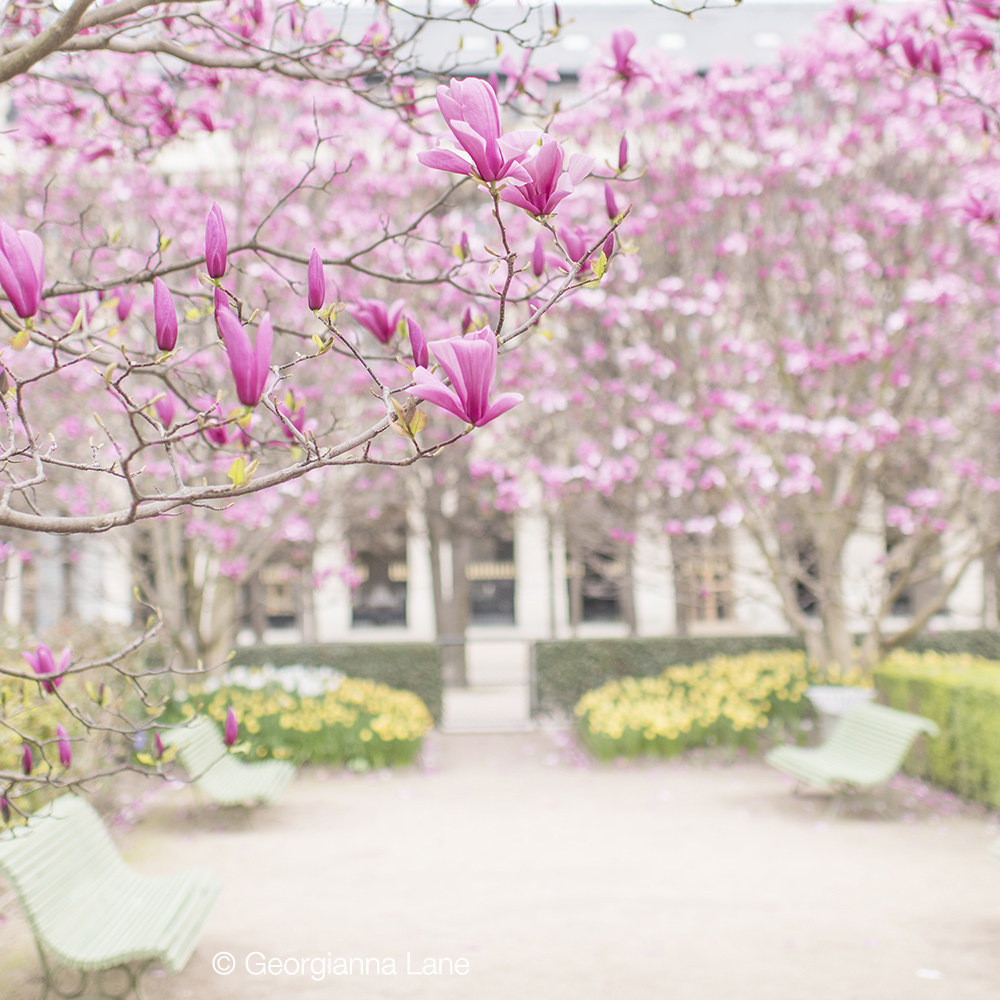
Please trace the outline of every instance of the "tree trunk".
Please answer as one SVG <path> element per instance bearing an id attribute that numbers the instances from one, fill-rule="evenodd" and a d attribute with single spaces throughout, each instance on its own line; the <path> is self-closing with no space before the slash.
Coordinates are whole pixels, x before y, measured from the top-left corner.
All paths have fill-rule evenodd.
<path id="1" fill-rule="evenodd" d="M 689 623 L 691 616 L 691 600 L 688 590 L 687 582 L 684 575 L 684 544 L 678 536 L 670 536 L 670 547 L 675 600 L 675 631 L 677 636 L 686 637 L 689 633 Z"/>
<path id="2" fill-rule="evenodd" d="M 857 658 L 853 637 L 848 628 L 843 596 L 842 554 L 843 546 L 837 533 L 819 531 L 816 537 L 817 566 L 819 582 L 820 616 L 823 623 L 824 643 L 827 649 L 830 661 L 846 671 L 856 664 Z"/>
<path id="3" fill-rule="evenodd" d="M 452 687 L 463 687 L 467 685 L 466 660 L 464 638 L 468 601 L 468 590 L 465 571 L 469 555 L 458 565 L 462 558 L 461 552 L 456 556 L 456 544 L 452 537 L 451 524 L 440 512 L 439 505 L 432 502 L 428 511 L 428 526 L 431 544 L 431 555 L 437 634 L 440 643 L 445 685 Z M 459 606 L 458 599 L 461 595 L 465 601 L 464 609 Z M 438 499 L 433 491 L 428 498 Z"/>
<path id="4" fill-rule="evenodd" d="M 628 636 L 634 639 L 637 635 L 637 624 L 635 611 L 634 590 L 634 571 L 633 546 L 627 543 L 623 543 L 620 548 L 620 555 L 624 564 L 624 573 L 620 581 L 618 589 L 620 606 L 623 618 L 628 627 Z"/>
<path id="5" fill-rule="evenodd" d="M 583 619 L 583 576 L 585 572 L 578 543 L 570 539 L 568 546 L 569 568 L 569 602 L 570 624 L 575 638 L 579 626 Z"/>

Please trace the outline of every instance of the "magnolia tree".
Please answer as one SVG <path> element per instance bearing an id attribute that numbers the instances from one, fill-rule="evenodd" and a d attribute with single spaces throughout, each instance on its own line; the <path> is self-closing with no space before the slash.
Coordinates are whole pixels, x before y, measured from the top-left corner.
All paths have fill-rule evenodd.
<path id="1" fill-rule="evenodd" d="M 6 40 L 14 134 L 6 139 L 19 167 L 7 179 L 0 233 L 0 284 L 8 301 L 0 316 L 10 334 L 3 360 L 4 444 L 0 524 L 8 533 L 95 534 L 139 524 L 149 528 L 148 634 L 162 617 L 191 670 L 218 639 L 204 624 L 207 580 L 225 578 L 230 594 L 274 542 L 315 531 L 303 509 L 317 508 L 328 470 L 411 466 L 496 421 L 522 401 L 519 392 L 494 391 L 499 355 L 522 342 L 560 299 L 605 275 L 622 219 L 605 220 L 601 201 L 589 198 L 589 228 L 557 228 L 553 214 L 595 168 L 592 155 L 563 145 L 555 128 L 504 131 L 498 94 L 524 111 L 539 109 L 549 73 L 513 63 L 505 85 L 468 77 L 437 88 L 436 106 L 388 67 L 402 66 L 391 23 L 379 21 L 354 45 L 335 37 L 322 11 L 253 7 L 212 20 L 207 5 L 184 5 L 164 16 L 143 4 L 111 4 L 89 17 L 80 3 L 46 23 L 47 11 L 34 11 Z M 0 771 L 5 807 L 37 787 L 86 781 L 71 765 L 74 745 L 100 730 L 130 738 L 157 714 L 147 672 L 127 666 L 128 648 L 98 661 L 41 646 L 0 670 L 19 693 L 2 711 L 4 753 Z M 618 94 L 633 81 L 632 33 L 622 32 L 602 70 L 605 91 Z M 34 684 L 61 720 L 51 736 L 30 726 Z M 77 698 L 91 670 L 114 667 L 119 685 L 86 688 L 90 704 Z M 139 723 L 124 707 L 121 684 L 152 712 Z M 138 52 L 170 57 L 161 65 L 132 57 Z M 265 499 L 273 489 L 289 501 L 285 509 Z M 81 63 L 79 51 L 108 50 Z M 272 538 L 254 547 L 264 523 Z"/>
<path id="2" fill-rule="evenodd" d="M 605 506 L 606 537 L 628 538 L 642 518 L 679 540 L 739 528 L 755 542 L 758 566 L 778 595 L 782 612 L 820 661 L 849 664 L 859 653 L 867 664 L 920 629 L 944 606 L 968 566 L 998 543 L 998 351 L 995 331 L 1000 293 L 992 234 L 969 195 L 995 186 L 997 156 L 963 103 L 937 101 L 935 80 L 903 73 L 843 31 L 832 31 L 775 69 L 711 71 L 705 79 L 662 63 L 638 64 L 627 102 L 595 97 L 555 123 L 561 131 L 608 144 L 625 131 L 643 179 L 628 185 L 627 174 L 608 182 L 608 218 L 635 200 L 628 230 L 637 254 L 620 257 L 615 285 L 582 292 L 562 319 L 559 362 L 518 383 L 528 402 L 512 415 L 534 449 L 532 467 L 558 499 L 588 489 L 615 501 Z M 886 636 L 882 624 L 905 591 L 922 595 L 905 630 Z M 862 533 L 870 539 L 864 580 L 848 583 L 844 559 Z M 862 626 L 868 638 L 856 651 L 851 631 Z"/>

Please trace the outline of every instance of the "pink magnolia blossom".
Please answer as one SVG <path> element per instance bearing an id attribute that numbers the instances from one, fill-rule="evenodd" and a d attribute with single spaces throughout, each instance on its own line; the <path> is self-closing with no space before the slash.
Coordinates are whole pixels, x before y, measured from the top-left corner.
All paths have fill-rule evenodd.
<path id="1" fill-rule="evenodd" d="M 544 272 L 545 266 L 545 261 L 544 242 L 540 233 L 536 237 L 532 254 L 532 271 L 536 278 L 540 278 Z"/>
<path id="2" fill-rule="evenodd" d="M 153 405 L 158 419 L 165 429 L 169 429 L 172 423 L 176 414 L 176 398 L 168 392 L 155 400 Z"/>
<path id="3" fill-rule="evenodd" d="M 982 70 L 988 67 L 989 59 L 995 48 L 994 40 L 985 32 L 970 26 L 951 31 L 951 39 L 956 42 L 965 50 L 972 53 L 974 65 L 977 70 Z"/>
<path id="4" fill-rule="evenodd" d="M 360 299 L 352 309 L 352 313 L 357 322 L 370 332 L 382 343 L 386 344 L 391 340 L 395 333 L 399 323 L 405 303 L 402 299 L 395 300 L 390 306 L 379 300 Z"/>
<path id="5" fill-rule="evenodd" d="M 588 256 L 588 238 L 577 228 L 571 229 L 561 229 L 559 234 L 562 243 L 571 261 L 585 263 Z"/>
<path id="6" fill-rule="evenodd" d="M 619 146 L 618 171 L 621 172 L 625 170 L 628 164 L 628 143 L 627 136 L 623 134 L 620 141 Z"/>
<path id="7" fill-rule="evenodd" d="M 25 776 L 29 776 L 33 769 L 33 755 L 30 746 L 26 743 L 23 744 L 22 761 L 22 768 Z"/>
<path id="8" fill-rule="evenodd" d="M 263 394 L 270 367 L 273 343 L 273 327 L 268 312 L 261 316 L 255 342 L 252 346 L 249 336 L 244 326 L 228 307 L 217 309 L 216 319 L 228 356 L 238 398 L 243 405 L 252 408 L 258 404 Z"/>
<path id="9" fill-rule="evenodd" d="M 938 44 L 932 39 L 920 47 L 912 36 L 906 36 L 899 41 L 906 59 L 911 68 L 915 70 L 925 69 L 935 75 L 941 75 L 942 65 Z"/>
<path id="10" fill-rule="evenodd" d="M 72 747 L 66 730 L 62 724 L 57 724 L 56 729 L 58 740 L 57 744 L 60 763 L 64 768 L 68 768 L 72 760 Z"/>
<path id="11" fill-rule="evenodd" d="M 114 295 L 118 300 L 116 308 L 116 313 L 120 323 L 124 323 L 130 314 L 134 304 L 135 294 L 134 287 L 123 288 L 119 287 L 115 291 Z"/>
<path id="12" fill-rule="evenodd" d="M 427 339 L 420 325 L 413 318 L 408 318 L 407 323 L 412 355 L 415 367 L 427 368 L 429 359 Z"/>
<path id="13" fill-rule="evenodd" d="M 548 83 L 558 83 L 560 78 L 557 66 L 534 67 L 530 66 L 531 52 L 526 50 L 520 67 L 511 56 L 505 55 L 500 63 L 500 71 L 507 76 L 506 101 L 518 93 L 523 93 L 540 103 L 545 99 Z"/>
<path id="14" fill-rule="evenodd" d="M 631 58 L 630 53 L 636 42 L 636 36 L 630 29 L 624 28 L 613 33 L 611 43 L 613 62 L 611 68 L 624 83 L 624 91 L 629 89 L 641 72 Z"/>
<path id="15" fill-rule="evenodd" d="M 616 201 L 614 192 L 609 182 L 606 181 L 604 186 L 605 198 L 605 202 L 607 214 L 610 220 L 614 220 L 619 214 L 619 209 Z"/>
<path id="16" fill-rule="evenodd" d="M 238 738 L 238 724 L 234 708 L 230 706 L 226 716 L 224 728 L 224 741 L 227 746 L 233 746 Z"/>
<path id="17" fill-rule="evenodd" d="M 473 174 L 486 183 L 508 178 L 518 183 L 532 180 L 521 164 L 538 138 L 537 131 L 520 131 L 502 135 L 497 95 L 487 82 L 474 78 L 462 80 L 452 79 L 449 88 L 438 86 L 437 102 L 442 115 L 463 152 L 439 146 L 418 154 L 418 161 L 425 166 L 466 175 Z"/>
<path id="18" fill-rule="evenodd" d="M 226 445 L 229 440 L 229 428 L 227 424 L 223 423 L 216 423 L 205 427 L 203 432 L 205 436 L 211 443 L 221 447 Z"/>
<path id="19" fill-rule="evenodd" d="M 562 200 L 572 193 L 576 185 L 590 174 L 595 158 L 581 153 L 574 153 L 569 157 L 565 172 L 563 168 L 564 152 L 560 144 L 553 137 L 546 135 L 543 139 L 541 148 L 533 158 L 524 162 L 523 166 L 531 179 L 521 186 L 508 186 L 502 192 L 501 199 L 539 218 L 549 216 Z"/>
<path id="20" fill-rule="evenodd" d="M 71 650 L 67 646 L 63 651 L 57 668 L 51 649 L 44 643 L 38 646 L 34 652 L 22 651 L 22 655 L 36 674 L 43 676 L 49 674 L 57 673 L 61 674 L 69 667 L 71 656 Z M 53 693 L 62 683 L 64 677 L 60 676 L 51 681 L 41 681 L 41 687 L 48 693 Z"/>
<path id="21" fill-rule="evenodd" d="M 503 393 L 490 405 L 489 394 L 496 372 L 498 349 L 496 337 L 488 326 L 466 337 L 456 337 L 434 342 L 430 345 L 438 362 L 452 383 L 450 387 L 424 368 L 419 366 L 414 372 L 415 387 L 411 390 L 413 395 L 439 406 L 468 423 L 478 427 L 483 426 L 509 410 L 524 399 L 520 393 Z"/>
<path id="22" fill-rule="evenodd" d="M 308 280 L 308 307 L 315 312 L 323 307 L 326 295 L 326 280 L 322 262 L 318 250 L 314 248 L 310 257 L 307 274 Z"/>
<path id="23" fill-rule="evenodd" d="M 205 245 L 206 269 L 211 278 L 218 279 L 224 275 L 226 270 L 228 244 L 225 223 L 221 208 L 214 201 L 206 220 Z"/>
<path id="24" fill-rule="evenodd" d="M 379 58 L 385 58 L 391 50 L 391 26 L 385 19 L 379 19 L 370 25 L 361 41 L 361 46 L 370 48 L 373 54 Z"/>
<path id="25" fill-rule="evenodd" d="M 0 284 L 18 316 L 24 319 L 34 316 L 38 311 L 45 274 L 43 245 L 40 238 L 33 232 L 26 230 L 15 231 L 6 221 L 0 219 Z"/>
<path id="26" fill-rule="evenodd" d="M 178 333 L 178 323 L 176 311 L 172 294 L 166 284 L 159 278 L 155 278 L 154 283 L 154 323 L 157 346 L 161 351 L 172 351 L 176 345 Z"/>

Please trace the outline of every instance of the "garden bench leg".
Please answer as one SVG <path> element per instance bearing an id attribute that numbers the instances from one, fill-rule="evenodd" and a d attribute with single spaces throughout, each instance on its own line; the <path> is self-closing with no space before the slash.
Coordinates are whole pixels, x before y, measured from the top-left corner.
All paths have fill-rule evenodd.
<path id="1" fill-rule="evenodd" d="M 74 989 L 67 991 L 60 988 L 56 980 L 59 969 L 53 967 L 48 960 L 37 937 L 35 941 L 42 966 L 43 975 L 42 992 L 39 1000 L 46 1000 L 51 992 L 63 1000 L 125 1000 L 133 994 L 137 1000 L 145 1000 L 141 982 L 142 977 L 151 964 L 152 960 L 136 963 L 135 967 L 125 964 L 90 973 L 84 970 L 72 969 L 80 977 Z M 104 986 L 104 978 L 107 974 L 120 971 L 126 975 L 127 983 L 125 991 L 120 993 L 109 992 Z M 95 988 L 93 992 L 85 992 L 92 976 Z"/>

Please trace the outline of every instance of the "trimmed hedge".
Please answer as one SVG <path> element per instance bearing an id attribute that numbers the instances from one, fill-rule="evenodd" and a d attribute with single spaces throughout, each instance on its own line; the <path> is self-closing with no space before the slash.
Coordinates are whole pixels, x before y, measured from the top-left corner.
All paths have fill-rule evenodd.
<path id="1" fill-rule="evenodd" d="M 436 723 L 440 723 L 443 706 L 442 660 L 440 647 L 432 643 L 406 643 L 344 644 L 301 644 L 237 647 L 231 665 L 260 666 L 271 664 L 279 668 L 292 665 L 328 666 L 352 678 L 373 680 L 393 688 L 411 691 L 423 701 Z"/>
<path id="2" fill-rule="evenodd" d="M 876 688 L 887 705 L 931 718 L 941 729 L 941 735 L 934 739 L 921 740 L 904 765 L 907 772 L 948 788 L 967 798 L 982 802 L 993 808 L 1000 808 L 1000 662 L 966 654 L 943 655 L 933 651 L 922 654 L 900 651 L 891 655 L 874 673 Z"/>
<path id="3" fill-rule="evenodd" d="M 660 675 L 667 667 L 706 661 L 718 656 L 738 656 L 757 651 L 803 650 L 803 643 L 796 635 L 769 635 L 544 641 L 534 644 L 535 685 L 535 710 L 542 713 L 560 711 L 572 716 L 575 705 L 585 693 L 610 681 L 631 677 L 652 677 Z M 917 652 L 966 653 L 1000 661 L 1000 632 L 983 629 L 919 635 L 906 648 Z"/>

